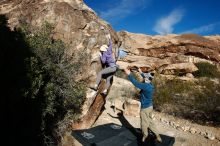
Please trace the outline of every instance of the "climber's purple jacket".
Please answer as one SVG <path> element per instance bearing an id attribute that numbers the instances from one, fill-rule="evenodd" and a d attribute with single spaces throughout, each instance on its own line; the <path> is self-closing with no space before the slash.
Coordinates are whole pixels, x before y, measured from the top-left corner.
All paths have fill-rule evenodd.
<path id="1" fill-rule="evenodd" d="M 115 67 L 116 66 L 115 61 L 114 57 L 113 59 L 112 48 L 112 42 L 110 38 L 109 43 L 107 50 L 108 51 L 103 52 L 101 58 L 102 63 L 107 65 L 107 67 Z"/>
<path id="2" fill-rule="evenodd" d="M 151 106 L 153 106 L 153 102 L 152 99 L 153 101 L 152 97 L 153 99 L 154 86 L 150 83 L 142 83 L 137 81 L 131 73 L 129 76 L 128 74 L 128 79 L 131 81 L 134 86 L 140 89 L 141 89 L 140 94 L 141 109 L 147 108 Z"/>

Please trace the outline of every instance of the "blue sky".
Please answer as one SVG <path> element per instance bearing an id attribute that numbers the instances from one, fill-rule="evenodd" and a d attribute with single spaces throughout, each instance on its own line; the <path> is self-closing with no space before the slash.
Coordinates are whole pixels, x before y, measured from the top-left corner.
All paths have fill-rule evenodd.
<path id="1" fill-rule="evenodd" d="M 155 35 L 159 34 L 164 35 L 174 33 L 172 34 L 193 33 L 203 35 L 207 35 L 220 34 L 220 0 L 84 0 L 84 2 L 96 12 L 98 16 L 109 22 L 116 31 L 125 30 L 131 32 L 138 33 L 142 33 L 150 35 Z"/>

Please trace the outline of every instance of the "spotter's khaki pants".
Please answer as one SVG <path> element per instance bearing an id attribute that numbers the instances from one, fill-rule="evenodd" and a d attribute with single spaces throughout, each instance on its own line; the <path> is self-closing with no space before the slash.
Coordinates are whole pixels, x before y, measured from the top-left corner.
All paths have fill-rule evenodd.
<path id="1" fill-rule="evenodd" d="M 148 128 L 153 132 L 154 132 L 155 135 L 158 135 L 159 134 L 155 125 L 152 119 L 152 114 L 153 108 L 152 106 L 144 109 L 141 109 L 140 115 L 141 121 L 141 129 L 144 137 L 147 137 L 148 135 Z"/>

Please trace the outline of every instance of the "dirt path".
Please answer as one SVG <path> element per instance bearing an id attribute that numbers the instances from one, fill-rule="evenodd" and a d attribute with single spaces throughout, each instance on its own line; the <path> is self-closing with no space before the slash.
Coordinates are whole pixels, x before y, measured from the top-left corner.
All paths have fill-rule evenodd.
<path id="1" fill-rule="evenodd" d="M 175 128 L 169 125 L 167 121 L 163 119 L 165 119 L 169 118 L 168 121 L 178 122 L 180 125 L 183 124 L 188 123 L 186 122 L 188 121 L 179 119 L 169 116 L 155 112 L 155 116 L 154 120 L 159 129 L 161 134 L 174 137 L 175 138 L 175 142 L 173 146 L 220 146 L 220 141 L 217 139 L 211 140 L 200 134 L 199 133 L 193 134 L 188 131 L 184 131 L 179 128 Z M 112 117 L 117 117 L 117 110 L 115 113 L 113 110 L 110 106 L 111 106 L 109 102 L 107 102 L 105 106 L 105 109 L 94 125 L 94 126 L 101 125 L 108 123 L 115 123 L 121 125 L 122 125 L 119 119 L 118 118 L 114 118 Z M 212 132 L 215 136 L 220 137 L 220 129 L 211 127 L 204 126 L 193 124 L 193 127 L 196 129 Z M 125 116 L 126 120 L 135 128 L 140 128 L 140 126 L 139 121 L 140 123 L 139 117 L 133 117 Z"/>

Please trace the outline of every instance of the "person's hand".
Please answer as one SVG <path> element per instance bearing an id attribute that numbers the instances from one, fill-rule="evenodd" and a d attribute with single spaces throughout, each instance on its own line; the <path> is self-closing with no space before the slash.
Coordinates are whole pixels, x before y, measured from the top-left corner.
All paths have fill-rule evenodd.
<path id="1" fill-rule="evenodd" d="M 127 75 L 130 75 L 131 71 L 127 68 L 124 69 L 124 70 Z"/>
<path id="2" fill-rule="evenodd" d="M 99 28 L 102 30 L 106 29 L 102 26 Z"/>
<path id="3" fill-rule="evenodd" d="M 102 53 L 100 51 L 99 54 L 100 58 L 102 55 Z"/>
<path id="4" fill-rule="evenodd" d="M 142 73 L 142 71 L 138 66 L 138 72 Z"/>
<path id="5" fill-rule="evenodd" d="M 107 34 L 106 37 L 109 41 L 111 38 L 110 34 Z"/>

